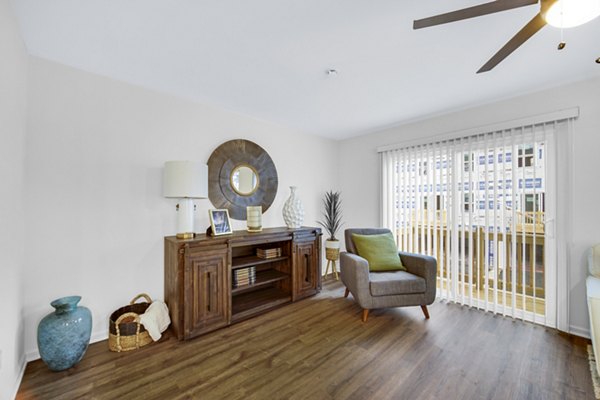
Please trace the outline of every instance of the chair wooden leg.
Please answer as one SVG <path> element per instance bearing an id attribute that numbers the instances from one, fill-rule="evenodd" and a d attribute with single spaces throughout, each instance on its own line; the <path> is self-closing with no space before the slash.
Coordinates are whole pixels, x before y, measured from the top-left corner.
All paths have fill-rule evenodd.
<path id="1" fill-rule="evenodd" d="M 421 308 L 424 314 L 426 319 L 429 319 L 430 317 L 427 307 L 428 306 L 422 305 L 421 304 Z"/>
<path id="2" fill-rule="evenodd" d="M 369 310 L 367 309 L 363 309 L 362 316 L 362 322 L 366 322 L 368 318 Z"/>
<path id="3" fill-rule="evenodd" d="M 344 298 L 347 298 L 350 292 L 348 288 L 345 289 Z"/>

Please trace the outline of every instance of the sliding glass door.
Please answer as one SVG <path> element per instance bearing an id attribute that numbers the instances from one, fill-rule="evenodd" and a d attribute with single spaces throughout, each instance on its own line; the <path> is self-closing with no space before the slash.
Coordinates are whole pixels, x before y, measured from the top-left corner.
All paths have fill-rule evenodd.
<path id="1" fill-rule="evenodd" d="M 556 202 L 554 129 L 552 124 L 541 124 L 402 148 L 382 153 L 383 225 L 394 230 L 400 250 L 433 255 L 438 261 L 438 293 L 441 298 L 489 311 L 550 326 L 556 326 L 555 294 L 556 290 L 556 249 L 553 232 Z"/>

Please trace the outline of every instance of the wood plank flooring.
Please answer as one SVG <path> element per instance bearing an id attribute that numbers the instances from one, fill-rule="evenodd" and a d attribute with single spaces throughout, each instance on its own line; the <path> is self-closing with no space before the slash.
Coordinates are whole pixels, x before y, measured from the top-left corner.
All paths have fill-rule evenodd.
<path id="1" fill-rule="evenodd" d="M 69 371 L 53 373 L 39 360 L 28 365 L 17 399 L 226 399 L 567 399 L 594 399 L 593 390 L 587 361 L 586 340 L 560 334 L 550 329 L 439 301 L 428 307 L 432 318 L 426 321 L 419 307 L 373 310 L 367 323 L 360 322 L 361 310 L 351 296 L 343 298 L 344 287 L 339 283 L 328 281 L 319 295 L 187 342 L 180 342 L 168 335 L 161 341 L 136 351 L 118 354 L 110 352 L 105 341 L 91 345 L 83 360 Z"/>

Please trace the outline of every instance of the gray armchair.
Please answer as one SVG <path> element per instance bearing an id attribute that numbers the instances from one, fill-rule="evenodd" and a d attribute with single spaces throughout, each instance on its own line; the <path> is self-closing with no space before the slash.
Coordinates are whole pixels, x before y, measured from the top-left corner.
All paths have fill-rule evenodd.
<path id="1" fill-rule="evenodd" d="M 359 256 L 352 239 L 352 233 L 365 235 L 390 233 L 390 229 L 345 229 L 345 236 L 346 252 L 340 253 L 340 264 L 341 280 L 346 287 L 345 298 L 350 292 L 363 309 L 362 320 L 366 323 L 370 309 L 407 306 L 421 306 L 426 319 L 430 317 L 426 306 L 434 302 L 436 294 L 436 285 L 437 263 L 435 258 L 428 256 L 409 253 L 399 252 L 401 260 L 407 271 L 382 272 L 370 272 L 367 260 Z"/>

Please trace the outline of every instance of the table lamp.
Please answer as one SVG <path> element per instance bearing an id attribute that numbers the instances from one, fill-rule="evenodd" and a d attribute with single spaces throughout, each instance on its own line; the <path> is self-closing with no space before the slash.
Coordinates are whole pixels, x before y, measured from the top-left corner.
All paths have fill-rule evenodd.
<path id="1" fill-rule="evenodd" d="M 177 209 L 178 213 L 177 224 L 177 238 L 182 239 L 194 238 L 194 207 L 193 199 L 208 198 L 208 169 L 207 165 L 200 162 L 188 161 L 166 161 L 164 167 L 163 196 L 169 198 L 176 198 L 180 199 Z"/>

